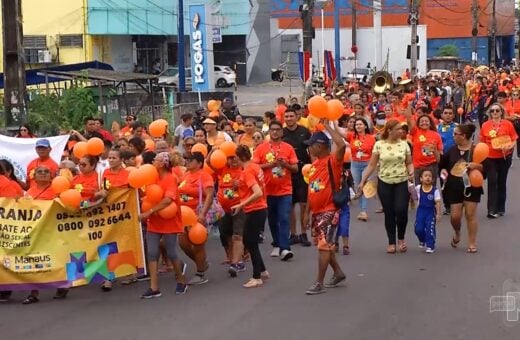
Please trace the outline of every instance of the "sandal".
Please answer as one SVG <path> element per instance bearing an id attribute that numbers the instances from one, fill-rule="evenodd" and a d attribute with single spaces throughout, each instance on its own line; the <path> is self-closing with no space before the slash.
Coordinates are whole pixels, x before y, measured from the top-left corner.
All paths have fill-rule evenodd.
<path id="1" fill-rule="evenodd" d="M 467 253 L 469 253 L 473 254 L 478 252 L 478 249 L 475 247 L 468 247 L 467 249 Z"/>
<path id="2" fill-rule="evenodd" d="M 31 304 L 39 302 L 39 300 L 36 296 L 30 295 L 22 301 L 22 304 Z"/>
<path id="3" fill-rule="evenodd" d="M 385 210 L 381 207 L 382 208 L 378 208 L 375 212 L 376 213 L 383 213 L 384 211 Z"/>
<path id="4" fill-rule="evenodd" d="M 389 254 L 395 254 L 396 252 L 396 247 L 394 243 L 393 245 L 389 245 L 387 248 L 386 252 Z"/>
<path id="5" fill-rule="evenodd" d="M 349 255 L 350 253 L 349 246 L 343 246 L 343 255 Z"/>
<path id="6" fill-rule="evenodd" d="M 110 281 L 104 281 L 101 287 L 102 291 L 106 292 L 110 292 L 112 289 L 112 282 Z"/>
<path id="7" fill-rule="evenodd" d="M 458 239 L 457 240 L 455 236 L 453 236 L 451 242 L 451 247 L 453 248 L 457 248 L 458 245 L 460 241 L 460 238 Z"/>
<path id="8" fill-rule="evenodd" d="M 399 246 L 399 252 L 404 253 L 406 252 L 408 248 L 407 247 L 406 243 L 403 241 Z"/>

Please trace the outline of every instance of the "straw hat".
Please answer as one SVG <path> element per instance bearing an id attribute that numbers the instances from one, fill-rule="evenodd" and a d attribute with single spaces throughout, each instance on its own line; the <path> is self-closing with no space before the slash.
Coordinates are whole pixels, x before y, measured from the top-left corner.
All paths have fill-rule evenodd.
<path id="1" fill-rule="evenodd" d="M 371 181 L 367 181 L 363 188 L 363 193 L 366 198 L 371 198 L 375 196 L 377 192 L 377 182 L 373 180 L 369 180 Z"/>

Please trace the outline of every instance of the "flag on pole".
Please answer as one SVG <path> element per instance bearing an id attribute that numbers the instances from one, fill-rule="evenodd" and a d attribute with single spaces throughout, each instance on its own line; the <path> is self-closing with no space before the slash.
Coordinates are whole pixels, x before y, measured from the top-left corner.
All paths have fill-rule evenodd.
<path id="1" fill-rule="evenodd" d="M 298 54 L 299 68 L 300 77 L 304 83 L 305 82 L 310 78 L 310 53 L 308 52 L 299 52 Z"/>
<path id="2" fill-rule="evenodd" d="M 332 53 L 333 52 L 325 50 L 327 51 L 324 51 L 325 71 L 326 78 L 330 81 L 336 79 L 336 71 L 332 54 Z"/>

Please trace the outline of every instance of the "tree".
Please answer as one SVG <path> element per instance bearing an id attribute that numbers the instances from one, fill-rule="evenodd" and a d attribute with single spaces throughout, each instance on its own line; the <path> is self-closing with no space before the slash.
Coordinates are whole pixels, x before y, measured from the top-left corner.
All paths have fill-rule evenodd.
<path id="1" fill-rule="evenodd" d="M 438 50 L 438 56 L 450 56 L 457 57 L 459 56 L 459 52 L 458 47 L 452 44 L 442 45 Z"/>

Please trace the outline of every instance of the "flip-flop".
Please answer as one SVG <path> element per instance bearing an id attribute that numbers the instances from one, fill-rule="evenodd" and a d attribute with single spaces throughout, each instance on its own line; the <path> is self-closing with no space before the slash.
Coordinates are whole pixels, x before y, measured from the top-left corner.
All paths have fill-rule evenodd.
<path id="1" fill-rule="evenodd" d="M 469 253 L 473 254 L 478 252 L 478 249 L 475 247 L 470 247 L 467 249 L 467 253 Z"/>
<path id="2" fill-rule="evenodd" d="M 396 252 L 396 247 L 394 244 L 393 247 L 389 247 L 391 246 L 387 247 L 386 253 L 387 252 L 389 254 L 395 254 Z"/>
<path id="3" fill-rule="evenodd" d="M 406 243 L 404 243 L 400 245 L 399 248 L 399 252 L 403 253 L 407 252 L 408 249 Z"/>
<path id="4" fill-rule="evenodd" d="M 347 246 L 343 246 L 343 255 L 349 255 L 350 253 L 349 247 Z"/>
<path id="5" fill-rule="evenodd" d="M 30 295 L 22 301 L 22 304 L 31 304 L 39 302 L 39 300 L 36 296 Z"/>
<path id="6" fill-rule="evenodd" d="M 454 238 L 453 236 L 451 242 L 451 247 L 453 248 L 457 248 L 458 244 L 460 243 L 460 239 L 456 240 L 455 236 Z"/>

